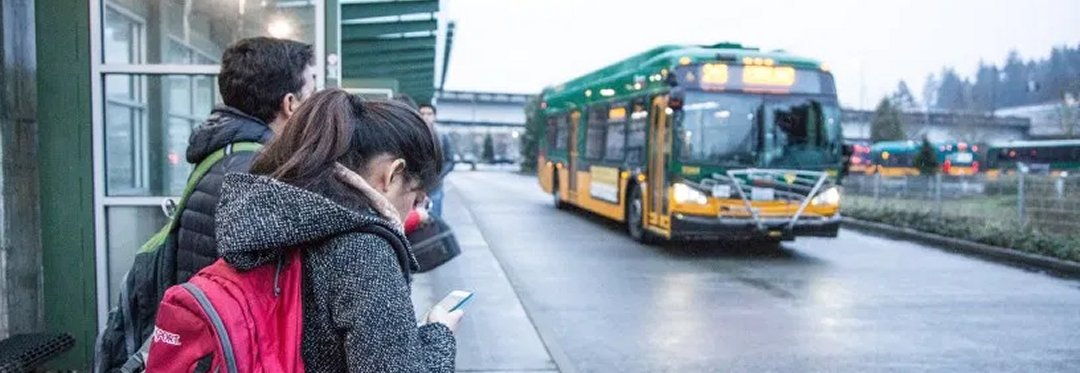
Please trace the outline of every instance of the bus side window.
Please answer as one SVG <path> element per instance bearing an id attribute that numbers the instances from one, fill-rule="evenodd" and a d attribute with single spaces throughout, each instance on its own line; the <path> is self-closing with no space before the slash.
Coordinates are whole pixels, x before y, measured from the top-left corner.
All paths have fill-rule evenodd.
<path id="1" fill-rule="evenodd" d="M 605 152 L 605 160 L 611 161 L 622 162 L 625 160 L 626 127 L 627 109 L 625 104 L 617 104 L 611 106 L 608 112 Z"/>
<path id="2" fill-rule="evenodd" d="M 569 131 L 569 125 L 567 117 L 565 114 L 561 114 L 555 118 L 556 122 L 556 139 L 555 137 L 556 144 L 555 148 L 559 150 L 568 150 L 569 136 L 571 135 Z"/>
<path id="3" fill-rule="evenodd" d="M 557 117 L 553 116 L 549 116 L 547 119 L 547 149 L 553 150 L 558 148 L 558 138 L 559 134 L 558 127 L 558 121 Z"/>
<path id="4" fill-rule="evenodd" d="M 606 137 L 607 115 L 608 105 L 604 104 L 597 104 L 590 107 L 588 112 L 585 156 L 586 160 L 601 160 L 603 157 Z"/>
<path id="5" fill-rule="evenodd" d="M 627 160 L 630 165 L 644 165 L 647 130 L 647 121 L 648 115 L 645 104 L 643 99 L 637 99 L 632 105 L 632 111 L 629 117 L 629 123 L 627 131 L 627 143 L 626 148 L 627 156 Z"/>

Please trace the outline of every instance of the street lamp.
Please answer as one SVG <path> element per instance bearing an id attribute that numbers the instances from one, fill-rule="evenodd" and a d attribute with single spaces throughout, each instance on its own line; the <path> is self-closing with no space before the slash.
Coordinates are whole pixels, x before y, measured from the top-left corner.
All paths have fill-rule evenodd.
<path id="1" fill-rule="evenodd" d="M 295 29 L 292 23 L 288 19 L 282 18 L 277 18 L 270 21 L 267 27 L 267 31 L 270 36 L 281 39 L 290 38 L 293 34 Z"/>

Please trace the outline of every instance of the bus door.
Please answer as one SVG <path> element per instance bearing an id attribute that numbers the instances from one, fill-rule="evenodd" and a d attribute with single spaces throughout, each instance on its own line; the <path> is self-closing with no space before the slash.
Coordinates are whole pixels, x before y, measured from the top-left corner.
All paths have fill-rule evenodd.
<path id="1" fill-rule="evenodd" d="M 648 225 L 665 229 L 670 229 L 670 222 L 668 210 L 666 167 L 671 145 L 670 126 L 670 117 L 667 113 L 668 105 L 667 96 L 658 96 L 653 99 L 651 107 L 650 138 L 648 142 L 648 167 L 646 212 Z"/>
<path id="2" fill-rule="evenodd" d="M 569 163 L 568 180 L 568 199 L 576 203 L 577 201 L 577 175 L 579 151 L 579 124 L 581 116 L 580 111 L 574 111 L 570 114 L 569 133 L 569 155 L 568 159 Z"/>

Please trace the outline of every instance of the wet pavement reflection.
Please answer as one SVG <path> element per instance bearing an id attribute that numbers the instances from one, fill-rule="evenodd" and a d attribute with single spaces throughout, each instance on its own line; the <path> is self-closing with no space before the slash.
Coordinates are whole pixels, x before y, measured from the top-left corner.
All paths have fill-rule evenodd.
<path id="1" fill-rule="evenodd" d="M 803 238 L 778 248 L 712 244 L 672 244 L 646 247 L 631 240 L 619 225 L 580 211 L 556 211 L 533 177 L 503 172 L 455 172 L 451 179 L 451 197 L 463 202 L 508 278 L 553 360 L 565 371 L 1080 371 L 1080 283 L 964 257 L 916 244 L 844 230 L 836 239 Z"/>

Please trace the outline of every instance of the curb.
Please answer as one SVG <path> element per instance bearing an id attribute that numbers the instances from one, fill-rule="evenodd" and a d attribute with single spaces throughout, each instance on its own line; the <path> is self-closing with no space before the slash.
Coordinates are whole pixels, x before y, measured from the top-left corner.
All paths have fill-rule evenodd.
<path id="1" fill-rule="evenodd" d="M 976 256 L 999 263 L 1027 269 L 1038 269 L 1061 277 L 1080 278 L 1080 264 L 1046 256 L 1019 251 L 920 231 L 912 229 L 847 217 L 843 217 L 843 227 L 867 232 L 880 234 L 925 243 L 946 251 Z"/>
<path id="2" fill-rule="evenodd" d="M 514 294 L 536 332 L 550 359 L 555 366 L 555 371 L 562 373 L 577 373 L 577 370 L 563 348 L 557 342 L 554 328 L 536 317 L 530 310 L 538 310 L 539 306 L 519 293 L 520 286 L 523 282 L 515 272 L 508 270 L 505 260 L 490 243 L 487 235 L 481 225 L 478 216 L 467 203 L 464 207 L 467 214 L 471 217 L 489 249 L 496 262 L 510 284 Z M 460 192 L 455 190 L 462 202 L 467 200 Z"/>

